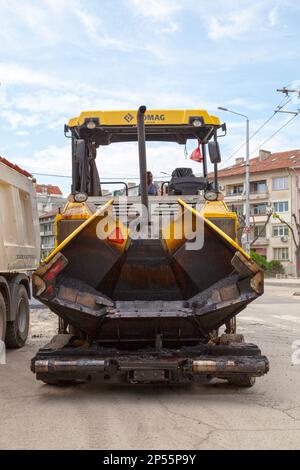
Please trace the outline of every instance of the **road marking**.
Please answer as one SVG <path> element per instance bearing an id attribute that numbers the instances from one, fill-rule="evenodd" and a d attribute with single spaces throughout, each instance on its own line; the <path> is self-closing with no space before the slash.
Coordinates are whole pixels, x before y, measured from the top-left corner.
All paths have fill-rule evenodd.
<path id="1" fill-rule="evenodd" d="M 281 320 L 295 322 L 300 324 L 300 318 L 292 315 L 272 315 L 272 317 L 277 318 Z"/>
<path id="2" fill-rule="evenodd" d="M 265 327 L 269 327 L 277 329 L 282 329 L 291 331 L 295 331 L 295 326 L 289 325 L 286 323 L 273 322 L 270 317 L 270 321 L 267 321 L 257 317 L 251 316 L 238 316 L 239 317 L 237 319 L 239 323 L 240 321 L 254 325 L 254 324 L 259 325 L 264 325 Z M 285 320 L 290 321 L 292 320 L 287 318 L 287 317 L 291 317 L 293 316 L 285 315 L 287 316 L 272 315 L 273 318 L 283 319 L 281 318 L 285 316 Z M 296 317 L 293 317 L 295 323 L 295 318 L 300 324 L 300 320 Z"/>
<path id="3" fill-rule="evenodd" d="M 244 321 L 248 322 L 252 322 L 264 324 L 267 323 L 265 320 L 263 320 L 260 318 L 255 317 L 251 316 L 239 316 L 238 319 Z"/>

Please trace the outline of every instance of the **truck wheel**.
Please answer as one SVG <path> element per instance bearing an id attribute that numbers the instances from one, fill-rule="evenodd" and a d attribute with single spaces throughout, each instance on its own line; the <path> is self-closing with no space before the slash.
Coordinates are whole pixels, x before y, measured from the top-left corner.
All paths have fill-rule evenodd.
<path id="1" fill-rule="evenodd" d="M 29 302 L 27 291 L 24 285 L 20 284 L 17 289 L 15 303 L 16 301 L 16 318 L 14 321 L 8 322 L 7 326 L 6 337 L 6 344 L 8 348 L 19 348 L 23 347 L 27 339 L 29 328 L 30 311 Z"/>
<path id="2" fill-rule="evenodd" d="M 1 292 L 0 293 L 0 340 L 4 341 L 5 339 L 6 331 L 7 317 L 6 306 L 4 298 Z"/>
<path id="3" fill-rule="evenodd" d="M 248 388 L 252 387 L 255 383 L 256 382 L 256 378 L 251 376 L 245 375 L 239 375 L 239 376 L 232 378 L 228 379 L 228 383 L 231 385 Z"/>

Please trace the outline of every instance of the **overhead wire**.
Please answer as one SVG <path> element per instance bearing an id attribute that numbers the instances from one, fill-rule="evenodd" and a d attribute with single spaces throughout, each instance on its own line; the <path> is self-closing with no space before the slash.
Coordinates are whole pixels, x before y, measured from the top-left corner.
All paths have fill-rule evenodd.
<path id="1" fill-rule="evenodd" d="M 257 129 L 250 136 L 248 141 L 249 141 L 263 129 L 274 117 L 278 112 L 280 110 L 290 102 L 293 98 L 293 96 L 286 99 L 286 97 L 282 100 L 274 111 L 271 116 L 269 116 L 265 122 Z M 234 156 L 245 146 L 247 142 L 245 142 L 241 145 L 220 165 L 220 169 L 222 167 Z M 283 102 L 286 100 L 285 104 Z"/>

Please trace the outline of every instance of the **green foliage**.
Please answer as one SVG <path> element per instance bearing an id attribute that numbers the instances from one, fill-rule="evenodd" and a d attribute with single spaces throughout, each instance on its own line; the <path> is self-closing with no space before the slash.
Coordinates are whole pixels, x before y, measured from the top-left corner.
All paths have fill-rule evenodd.
<path id="1" fill-rule="evenodd" d="M 277 274 L 283 274 L 285 273 L 284 268 L 281 262 L 277 260 L 273 260 L 268 262 L 265 258 L 265 257 L 255 252 L 251 251 L 251 256 L 254 261 L 264 270 L 267 275 L 272 276 L 276 275 Z"/>
<path id="2" fill-rule="evenodd" d="M 265 257 L 253 251 L 251 251 L 251 257 L 260 267 L 266 271 L 267 269 L 268 262 L 266 261 Z"/>
<path id="3" fill-rule="evenodd" d="M 281 262 L 277 260 L 273 260 L 269 262 L 268 263 L 267 273 L 270 275 L 283 274 L 285 273 L 285 272 L 284 268 Z"/>

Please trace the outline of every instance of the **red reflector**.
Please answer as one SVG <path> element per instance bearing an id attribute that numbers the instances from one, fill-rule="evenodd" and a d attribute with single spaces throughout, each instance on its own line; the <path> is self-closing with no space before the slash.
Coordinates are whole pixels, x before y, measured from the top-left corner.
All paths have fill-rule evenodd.
<path id="1" fill-rule="evenodd" d="M 66 265 L 63 259 L 62 260 L 58 260 L 43 277 L 44 280 L 49 281 L 53 280 L 57 275 L 65 266 Z"/>
<path id="2" fill-rule="evenodd" d="M 114 243 L 118 244 L 122 244 L 124 243 L 124 239 L 122 235 L 122 233 L 120 227 L 117 226 L 113 232 L 108 236 L 107 240 Z"/>

